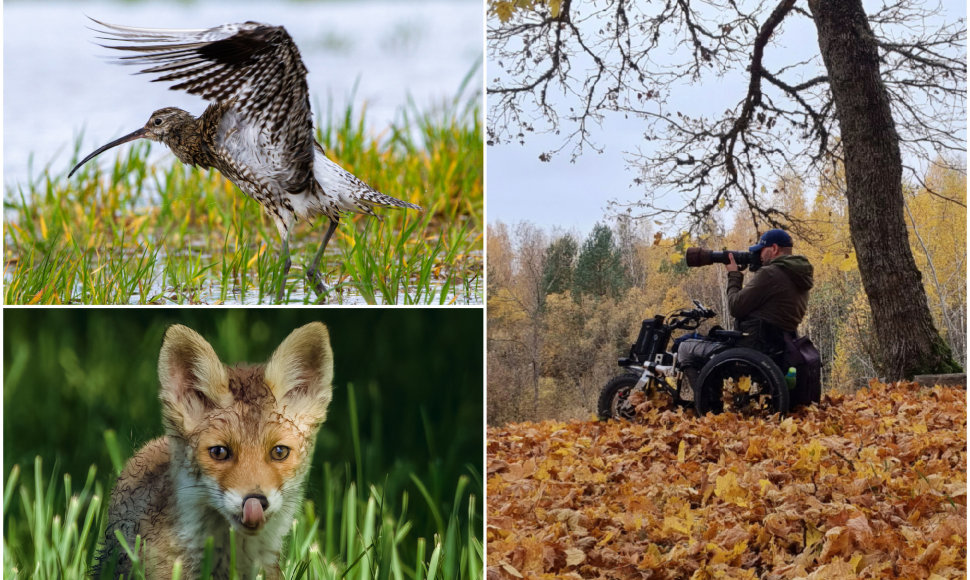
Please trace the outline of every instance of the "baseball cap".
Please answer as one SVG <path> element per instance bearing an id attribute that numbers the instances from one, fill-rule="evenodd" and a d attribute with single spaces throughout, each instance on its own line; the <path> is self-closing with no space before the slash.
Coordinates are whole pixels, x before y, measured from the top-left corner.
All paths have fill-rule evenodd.
<path id="1" fill-rule="evenodd" d="M 792 237 L 782 229 L 772 229 L 765 232 L 761 237 L 756 245 L 749 247 L 749 252 L 754 253 L 760 252 L 763 248 L 775 244 L 781 247 L 793 247 Z"/>

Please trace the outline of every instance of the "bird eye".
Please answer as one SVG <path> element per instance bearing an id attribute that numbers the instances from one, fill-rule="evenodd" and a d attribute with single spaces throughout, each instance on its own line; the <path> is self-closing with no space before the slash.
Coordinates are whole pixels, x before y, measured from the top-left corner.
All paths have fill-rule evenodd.
<path id="1" fill-rule="evenodd" d="M 208 449 L 210 456 L 217 461 L 226 461 L 231 457 L 231 453 L 228 447 L 222 446 L 213 446 Z"/>
<path id="2" fill-rule="evenodd" d="M 155 126 L 159 126 L 162 124 L 162 120 L 163 119 L 155 117 L 157 118 L 154 118 L 153 122 Z"/>
<path id="3" fill-rule="evenodd" d="M 280 445 L 276 445 L 271 451 L 271 458 L 277 461 L 281 461 L 287 458 L 290 452 L 290 448 Z"/>

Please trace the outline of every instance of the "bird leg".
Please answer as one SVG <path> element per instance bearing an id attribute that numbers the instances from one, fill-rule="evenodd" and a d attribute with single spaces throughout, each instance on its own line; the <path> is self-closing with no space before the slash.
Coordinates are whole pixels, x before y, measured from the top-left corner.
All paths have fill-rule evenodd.
<path id="1" fill-rule="evenodd" d="M 280 257 L 285 259 L 283 266 L 283 271 L 280 280 L 280 284 L 277 292 L 276 299 L 276 303 L 282 303 L 286 283 L 286 279 L 291 266 L 291 262 L 288 244 L 288 236 L 284 236 L 282 239 L 282 245 L 280 253 Z"/>
<path id="2" fill-rule="evenodd" d="M 330 224 L 319 249 L 312 260 L 308 268 L 306 273 L 308 280 L 313 286 L 315 292 L 319 295 L 326 293 L 328 289 L 318 268 L 320 262 L 323 256 L 328 243 L 336 229 L 339 221 L 330 217 Z"/>

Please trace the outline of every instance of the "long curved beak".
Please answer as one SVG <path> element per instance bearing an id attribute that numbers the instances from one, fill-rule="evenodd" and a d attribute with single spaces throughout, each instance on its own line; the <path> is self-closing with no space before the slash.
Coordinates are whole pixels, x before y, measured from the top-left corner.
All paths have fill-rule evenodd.
<path id="1" fill-rule="evenodd" d="M 116 146 L 141 138 L 146 138 L 148 134 L 147 128 L 143 127 L 127 135 L 105 145 L 90 154 L 77 164 L 71 171 L 68 176 L 70 178 L 76 170 L 93 158 L 105 151 Z"/>

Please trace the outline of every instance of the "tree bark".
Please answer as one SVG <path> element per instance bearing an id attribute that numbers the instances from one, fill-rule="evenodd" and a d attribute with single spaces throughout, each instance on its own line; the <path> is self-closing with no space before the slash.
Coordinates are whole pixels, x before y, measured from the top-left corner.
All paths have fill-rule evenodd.
<path id="1" fill-rule="evenodd" d="M 902 166 L 898 136 L 892 116 L 888 93 L 881 78 L 876 41 L 860 0 L 809 0 L 808 4 L 817 27 L 820 50 L 828 74 L 841 135 L 846 177 L 850 232 L 857 256 L 862 281 L 870 304 L 875 333 L 879 341 L 881 372 L 890 380 L 909 378 L 916 374 L 953 372 L 958 367 L 952 358 L 952 353 L 935 328 L 917 266 L 910 249 L 904 215 L 902 184 Z"/>

